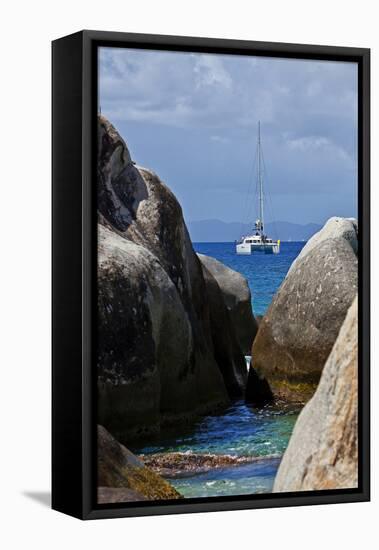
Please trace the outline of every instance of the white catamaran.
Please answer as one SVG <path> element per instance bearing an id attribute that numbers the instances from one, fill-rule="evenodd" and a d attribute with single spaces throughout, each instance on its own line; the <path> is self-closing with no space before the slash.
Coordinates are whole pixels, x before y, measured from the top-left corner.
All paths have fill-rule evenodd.
<path id="1" fill-rule="evenodd" d="M 262 252 L 268 254 L 278 254 L 280 251 L 280 240 L 274 240 L 268 237 L 264 232 L 264 199 L 263 186 L 262 163 L 261 138 L 260 133 L 260 121 L 258 124 L 258 148 L 257 152 L 258 174 L 259 200 L 259 217 L 255 223 L 255 227 L 251 234 L 243 236 L 236 244 L 236 254 L 251 254 L 254 252 Z"/>

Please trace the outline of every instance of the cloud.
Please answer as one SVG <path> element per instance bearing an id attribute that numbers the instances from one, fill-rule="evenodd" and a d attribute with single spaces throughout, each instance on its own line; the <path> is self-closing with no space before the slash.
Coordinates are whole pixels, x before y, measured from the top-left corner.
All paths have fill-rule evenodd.
<path id="1" fill-rule="evenodd" d="M 272 194 L 281 197 L 280 210 L 284 208 L 283 196 L 293 194 L 287 210 L 292 212 L 299 197 L 304 197 L 300 213 L 309 220 L 313 219 L 315 197 L 325 196 L 316 209 L 322 213 L 327 204 L 340 204 L 343 192 L 347 204 L 356 187 L 357 157 L 357 76 L 357 65 L 352 63 L 160 51 L 153 51 L 116 48 L 100 48 L 99 63 L 99 99 L 102 111 L 122 132 L 127 140 L 133 140 L 133 148 L 142 164 L 150 165 L 165 177 L 185 201 L 186 208 L 193 208 L 192 218 L 201 218 L 200 207 L 188 190 L 193 188 L 193 181 L 200 182 L 204 194 L 208 188 L 212 201 L 203 199 L 215 209 L 225 209 L 224 217 L 231 215 L 234 207 L 237 212 L 233 217 L 237 220 L 241 202 L 239 194 L 243 193 L 250 177 L 256 142 L 257 124 L 261 120 L 264 153 L 269 173 L 268 187 Z M 227 155 L 220 155 L 220 146 L 228 143 Z"/>
<path id="2" fill-rule="evenodd" d="M 345 149 L 326 137 L 320 136 L 306 136 L 296 139 L 288 140 L 287 145 L 290 150 L 316 155 L 316 156 L 325 155 L 344 162 L 346 167 L 353 168 L 355 167 L 355 163 L 354 154 L 349 154 Z"/>
<path id="3" fill-rule="evenodd" d="M 213 55 L 204 55 L 200 56 L 195 56 L 194 75 L 195 73 L 196 88 L 198 89 L 210 87 L 221 87 L 229 90 L 232 86 L 232 78 L 225 68 L 221 59 Z"/>
<path id="4" fill-rule="evenodd" d="M 288 141 L 288 145 L 290 149 L 301 150 L 299 151 L 315 150 L 325 148 L 326 146 L 330 146 L 330 140 L 324 137 L 312 136 L 307 136 L 309 137 L 304 137 L 296 139 L 290 140 Z"/>
<path id="5" fill-rule="evenodd" d="M 154 123 L 178 127 L 241 128 L 253 127 L 259 119 L 266 125 L 281 131 L 292 130 L 302 135 L 304 125 L 313 118 L 334 120 L 339 119 L 356 118 L 357 105 L 356 69 L 355 64 L 236 56 L 137 50 L 117 48 L 100 48 L 100 101 L 103 112 L 115 120 L 148 120 Z"/>
<path id="6" fill-rule="evenodd" d="M 100 75 L 99 82 L 101 108 L 113 120 L 149 121 L 153 123 L 179 127 L 187 127 L 197 125 L 203 119 L 211 119 L 215 114 L 209 101 L 211 97 L 220 95 L 220 89 L 227 90 L 231 85 L 231 79 L 220 60 L 206 56 L 201 57 L 190 54 L 183 54 L 164 52 L 150 52 L 135 50 L 126 50 L 114 48 L 101 48 L 99 70 Z"/>
<path id="7" fill-rule="evenodd" d="M 211 141 L 212 141 L 224 144 L 229 142 L 230 140 L 227 138 L 223 136 L 215 135 L 213 135 L 210 137 Z"/>

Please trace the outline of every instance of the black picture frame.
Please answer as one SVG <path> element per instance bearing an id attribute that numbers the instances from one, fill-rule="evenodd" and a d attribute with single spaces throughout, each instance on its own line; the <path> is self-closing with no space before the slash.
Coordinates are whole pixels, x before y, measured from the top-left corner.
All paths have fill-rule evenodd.
<path id="1" fill-rule="evenodd" d="M 52 353 L 52 508 L 82 519 L 89 519 L 227 510 L 367 501 L 370 497 L 370 50 L 360 48 L 274 43 L 235 40 L 137 34 L 85 30 L 52 42 L 52 132 L 53 230 Z M 98 46 L 120 46 L 135 48 L 325 60 L 352 61 L 358 64 L 359 103 L 358 107 L 359 259 L 359 487 L 355 489 L 255 495 L 235 497 L 189 499 L 185 501 L 164 501 L 102 505 L 96 504 L 96 437 L 94 416 L 96 412 L 94 355 L 96 348 L 95 335 L 96 317 L 96 174 L 97 50 Z"/>

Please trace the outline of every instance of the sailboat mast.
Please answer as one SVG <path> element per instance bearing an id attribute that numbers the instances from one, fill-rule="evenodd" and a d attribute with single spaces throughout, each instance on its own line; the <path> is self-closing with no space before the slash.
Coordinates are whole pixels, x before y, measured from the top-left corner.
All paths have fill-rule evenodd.
<path id="1" fill-rule="evenodd" d="M 258 123 L 258 171 L 259 193 L 259 203 L 260 213 L 261 231 L 261 235 L 263 235 L 264 226 L 263 215 L 264 217 L 263 208 L 263 181 L 262 177 L 261 156 L 261 145 L 260 124 L 260 120 Z"/>

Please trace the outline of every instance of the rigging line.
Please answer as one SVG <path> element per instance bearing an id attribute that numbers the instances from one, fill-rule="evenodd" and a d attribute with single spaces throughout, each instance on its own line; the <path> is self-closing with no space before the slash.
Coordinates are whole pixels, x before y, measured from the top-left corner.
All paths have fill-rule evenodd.
<path id="1" fill-rule="evenodd" d="M 247 201 L 251 184 L 251 180 L 250 171 L 247 179 L 247 183 L 245 195 L 245 198 L 243 206 L 243 212 L 241 217 L 240 228 L 240 234 L 242 234 L 243 226 L 247 213 Z M 250 166 L 251 170 L 252 166 Z"/>
<path id="2" fill-rule="evenodd" d="M 255 199 L 253 203 L 252 211 L 253 209 L 254 211 L 254 218 L 255 220 L 259 218 L 259 208 L 258 204 L 259 188 L 260 183 L 259 182 L 259 172 L 258 159 L 260 143 L 257 143 L 257 150 L 256 154 L 257 158 L 256 170 L 255 179 L 255 196 L 254 194 Z"/>
<path id="3" fill-rule="evenodd" d="M 269 192 L 264 191 L 264 196 L 266 199 L 266 203 L 268 206 L 267 210 L 268 210 L 270 216 L 272 221 L 270 222 L 273 226 L 273 238 L 274 236 L 277 241 L 278 237 L 278 234 L 276 220 L 274 214 L 274 210 L 271 196 Z"/>
<path id="4" fill-rule="evenodd" d="M 255 188 L 254 193 L 256 196 L 258 181 L 257 183 L 258 162 L 259 147 L 257 142 L 255 149 L 254 163 L 253 163 L 251 176 L 252 180 L 251 181 L 251 189 L 253 193 L 254 184 L 255 182 Z M 254 214 L 254 209 L 256 206 L 255 202 L 251 196 L 249 201 L 247 199 L 248 218 L 246 221 L 251 223 L 253 214 Z"/>
<path id="5" fill-rule="evenodd" d="M 259 170 L 258 155 L 260 154 L 260 150 L 261 144 L 257 141 L 256 162 L 255 187 L 254 200 L 255 201 L 251 201 L 251 218 L 253 226 L 256 219 L 260 219 L 260 210 L 259 197 L 260 189 Z"/>
<path id="6" fill-rule="evenodd" d="M 274 210 L 271 196 L 268 190 L 267 194 L 265 191 L 264 194 L 268 199 L 269 208 L 271 209 L 272 221 L 274 228 L 275 238 L 278 239 L 278 234 L 276 220 L 274 213 Z M 263 151 L 262 147 L 261 150 L 263 165 L 264 174 L 266 175 L 266 182 L 268 178 L 267 175 L 267 169 L 263 152 Z M 266 188 L 267 190 L 267 185 Z"/>
<path id="7" fill-rule="evenodd" d="M 254 220 L 259 217 L 258 213 L 258 209 L 257 202 L 259 182 L 258 173 L 259 172 L 258 165 L 259 144 L 257 143 L 256 147 L 254 167 L 255 169 L 253 174 L 255 183 L 254 198 L 255 200 L 248 201 L 248 211 L 250 222 L 254 225 Z"/>
<path id="8" fill-rule="evenodd" d="M 270 193 L 268 193 L 264 192 L 264 195 L 267 200 L 268 210 L 272 221 L 270 222 L 273 226 L 273 236 L 277 241 L 278 237 L 278 233 L 276 221 L 274 214 L 274 210 L 272 200 Z"/>
<path id="9" fill-rule="evenodd" d="M 273 212 L 272 203 L 270 195 L 265 192 L 264 193 L 264 197 L 267 199 L 268 211 L 272 221 L 270 222 L 273 226 L 272 235 L 275 239 L 276 240 L 278 239 L 278 235 L 277 226 L 274 217 Z"/>
<path id="10" fill-rule="evenodd" d="M 240 225 L 240 234 L 242 237 L 243 225 L 247 223 L 248 219 L 249 211 L 249 205 L 250 201 L 248 201 L 251 188 L 253 187 L 255 166 L 256 166 L 258 146 L 256 146 L 255 151 L 253 162 L 250 167 L 248 179 L 247 189 L 245 198 L 244 211 Z"/>

